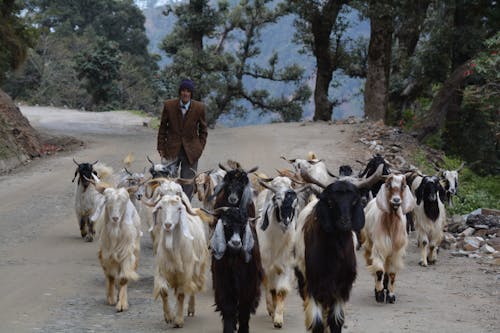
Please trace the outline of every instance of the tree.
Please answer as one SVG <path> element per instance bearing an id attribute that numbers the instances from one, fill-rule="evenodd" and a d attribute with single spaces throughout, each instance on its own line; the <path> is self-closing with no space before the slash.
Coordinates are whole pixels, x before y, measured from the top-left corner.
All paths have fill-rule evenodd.
<path id="1" fill-rule="evenodd" d="M 298 84 L 304 71 L 295 65 L 279 68 L 277 55 L 272 55 L 269 59 L 267 68 L 257 65 L 254 59 L 260 55 L 260 31 L 266 26 L 273 23 L 286 13 L 280 5 L 270 9 L 271 1 L 267 0 L 248 1 L 243 0 L 231 9 L 227 2 L 220 2 L 218 8 L 210 8 L 207 1 L 196 0 L 186 4 L 168 8 L 166 13 L 174 12 L 179 19 L 173 32 L 164 39 L 162 49 L 173 58 L 172 64 L 165 68 L 165 72 L 167 92 L 172 96 L 177 95 L 177 85 L 181 78 L 189 77 L 197 82 L 197 96 L 208 103 L 208 118 L 210 123 L 214 123 L 221 114 L 236 111 L 236 115 L 242 115 L 251 107 L 258 109 L 262 112 L 274 112 L 280 115 L 281 119 L 287 121 L 300 119 L 302 112 L 302 106 L 311 94 L 306 86 L 299 86 L 287 95 L 278 97 L 271 95 L 267 89 L 256 89 L 249 91 L 245 86 L 246 80 L 257 80 L 266 86 L 276 82 Z M 229 42 L 238 47 L 228 47 Z"/>
<path id="2" fill-rule="evenodd" d="M 389 91 L 389 85 L 393 24 L 393 0 L 388 0 L 380 1 L 370 0 L 369 5 L 370 28 L 371 27 L 369 48 L 368 53 L 368 66 L 364 97 L 365 103 L 365 115 L 369 120 L 376 121 L 381 120 L 385 121 L 387 111 Z"/>
<path id="3" fill-rule="evenodd" d="M 106 103 L 110 102 L 111 98 L 116 94 L 116 81 L 118 78 L 119 71 L 122 64 L 121 59 L 121 54 L 118 48 L 118 44 L 104 39 L 100 38 L 93 48 L 80 54 L 76 63 L 78 74 L 78 80 L 86 79 L 85 86 L 88 92 L 92 97 L 92 106 L 102 107 Z"/>
<path id="4" fill-rule="evenodd" d="M 315 111 L 313 120 L 331 120 L 333 107 L 337 104 L 329 100 L 328 93 L 334 70 L 342 67 L 343 60 L 346 55 L 345 46 L 342 40 L 342 34 L 346 27 L 345 22 L 337 20 L 344 5 L 348 3 L 348 0 L 331 0 L 323 1 L 309 0 L 305 1 L 301 0 L 290 0 L 290 10 L 298 15 L 296 22 L 297 33 L 296 34 L 296 40 L 301 41 L 307 51 L 311 51 L 315 58 L 317 67 L 314 94 Z"/>
<path id="5" fill-rule="evenodd" d="M 0 3 L 0 18 L 2 23 L 0 25 L 0 84 L 4 81 L 6 72 L 19 67 L 27 57 L 28 48 L 34 45 L 36 38 L 36 30 L 28 26 L 25 21 L 20 15 L 22 8 L 16 0 L 2 0 Z"/>

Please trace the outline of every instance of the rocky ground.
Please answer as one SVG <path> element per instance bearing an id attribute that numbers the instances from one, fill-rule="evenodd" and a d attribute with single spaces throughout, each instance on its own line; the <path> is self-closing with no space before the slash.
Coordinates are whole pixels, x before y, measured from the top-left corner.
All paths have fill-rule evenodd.
<path id="1" fill-rule="evenodd" d="M 71 136 L 84 145 L 67 145 L 68 149 L 58 150 L 59 140 L 53 141 L 53 153 L 47 158 L 35 159 L 27 165 L 0 177 L 0 293 L 0 332 L 163 332 L 170 328 L 162 319 L 161 302 L 152 300 L 153 260 L 150 240 L 146 232 L 142 240 L 142 250 L 139 270 L 140 280 L 129 287 L 130 310 L 123 313 L 116 313 L 114 308 L 105 304 L 103 275 L 96 256 L 98 243 L 86 243 L 80 238 L 73 208 L 75 184 L 71 182 L 75 168 L 72 158 L 82 161 L 100 160 L 118 170 L 122 167 L 122 159 L 131 151 L 137 157 L 131 169 L 140 170 L 147 166 L 146 155 L 158 161 L 155 149 L 156 131 L 143 126 L 144 119 L 125 112 L 91 113 L 49 108 L 34 108 L 22 107 L 23 111 L 33 126 L 43 134 L 55 137 Z M 362 255 L 358 252 L 358 275 L 347 310 L 345 332 L 498 332 L 500 328 L 500 265 L 494 255 L 479 258 L 455 256 L 457 249 L 441 250 L 437 264 L 426 268 L 419 267 L 414 235 L 410 235 L 410 244 L 407 251 L 406 266 L 397 278 L 397 302 L 393 305 L 376 303 L 373 296 L 373 280 L 364 267 Z M 274 176 L 274 169 L 288 166 L 279 156 L 302 157 L 312 150 L 334 171 L 342 164 L 350 164 L 359 170 L 361 165 L 355 161 L 366 161 L 376 150 L 377 145 L 382 145 L 386 154 L 388 149 L 396 149 L 382 140 L 372 145 L 377 138 L 365 136 L 377 132 L 372 126 L 394 138 L 395 143 L 405 148 L 412 142 L 403 140 L 397 130 L 366 124 L 289 123 L 239 128 L 216 128 L 209 131 L 208 143 L 198 170 L 208 169 L 229 158 L 239 161 L 248 168 L 258 164 L 262 172 Z M 198 297 L 196 317 L 187 319 L 183 332 L 221 332 L 220 318 L 214 311 L 210 279 L 208 279 L 206 291 Z M 284 332 L 304 332 L 301 300 L 294 292 L 287 301 Z M 251 319 L 250 326 L 253 332 L 275 332 L 262 300 L 256 315 Z M 409 160 L 403 148 L 395 154 Z"/>

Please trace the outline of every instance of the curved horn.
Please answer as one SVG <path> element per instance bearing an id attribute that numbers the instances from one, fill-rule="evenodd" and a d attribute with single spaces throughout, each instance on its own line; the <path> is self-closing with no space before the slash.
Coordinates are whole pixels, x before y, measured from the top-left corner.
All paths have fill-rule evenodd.
<path id="1" fill-rule="evenodd" d="M 147 160 L 154 166 L 155 165 L 153 161 L 150 159 L 148 155 L 147 156 Z"/>
<path id="2" fill-rule="evenodd" d="M 295 159 L 288 159 L 284 156 L 282 156 L 284 155 L 280 156 L 280 158 L 290 163 L 293 163 L 297 160 Z"/>
<path id="3" fill-rule="evenodd" d="M 222 163 L 219 163 L 218 165 L 220 169 L 221 169 L 227 172 L 229 171 L 227 168 L 222 165 Z"/>
<path id="4" fill-rule="evenodd" d="M 246 171 L 244 171 L 248 174 L 252 173 L 258 170 L 258 168 L 260 167 L 256 166 L 250 169 L 251 170 Z"/>
<path id="5" fill-rule="evenodd" d="M 458 172 L 462 170 L 466 163 L 467 162 L 462 162 L 462 163 L 458 169 L 456 171 Z"/>
<path id="6" fill-rule="evenodd" d="M 125 166 L 124 170 L 131 176 L 133 176 L 133 172 L 132 174 Z"/>
<path id="7" fill-rule="evenodd" d="M 323 189 L 324 189 L 328 186 L 324 184 L 316 179 L 315 179 L 309 175 L 307 171 L 303 170 L 301 173 L 302 178 L 307 182 L 310 183 L 317 185 Z"/>
<path id="8" fill-rule="evenodd" d="M 98 192 L 102 194 L 107 187 L 99 183 L 96 183 L 95 179 L 90 179 L 85 176 L 82 177 L 90 183 L 93 184 L 95 188 Z"/>
<path id="9" fill-rule="evenodd" d="M 91 165 L 94 165 L 98 163 L 99 161 L 100 160 L 96 160 L 93 164 L 92 162 Z"/>
<path id="10" fill-rule="evenodd" d="M 73 158 L 73 162 L 77 165 L 79 166 L 80 164 L 74 159 L 76 158 Z"/>
<path id="11" fill-rule="evenodd" d="M 361 188 L 368 188 L 372 186 L 379 181 L 384 178 L 382 174 L 384 165 L 380 164 L 377 168 L 375 172 L 368 178 L 364 179 L 365 178 L 352 178 L 351 183 L 353 183 L 356 187 Z"/>
<path id="12" fill-rule="evenodd" d="M 271 186 L 267 183 L 263 181 L 259 180 L 259 184 L 264 187 L 270 190 L 274 193 L 278 192 L 277 191 L 277 189 L 275 189 L 275 188 Z"/>
<path id="13" fill-rule="evenodd" d="M 339 178 L 339 177 L 332 173 L 330 170 L 326 169 L 327 172 L 330 177 L 335 178 Z"/>

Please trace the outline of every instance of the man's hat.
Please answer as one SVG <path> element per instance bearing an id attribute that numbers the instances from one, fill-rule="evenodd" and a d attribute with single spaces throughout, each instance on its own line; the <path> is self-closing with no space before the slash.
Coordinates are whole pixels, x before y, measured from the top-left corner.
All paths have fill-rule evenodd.
<path id="1" fill-rule="evenodd" d="M 188 89 L 192 94 L 194 93 L 194 89 L 195 87 L 194 82 L 188 79 L 183 79 L 179 87 L 179 92 L 184 89 Z"/>

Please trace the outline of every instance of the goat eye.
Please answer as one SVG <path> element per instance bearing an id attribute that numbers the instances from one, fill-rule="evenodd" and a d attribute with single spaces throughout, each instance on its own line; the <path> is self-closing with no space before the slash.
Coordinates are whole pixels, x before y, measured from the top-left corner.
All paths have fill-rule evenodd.
<path id="1" fill-rule="evenodd" d="M 352 206 L 355 206 L 358 202 L 357 198 L 356 201 L 355 199 L 352 203 Z"/>

